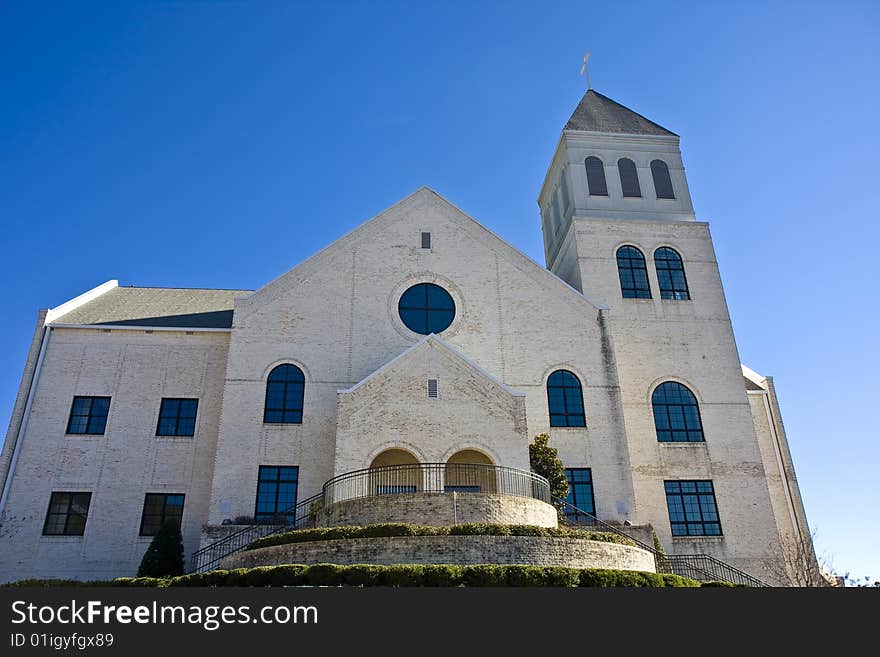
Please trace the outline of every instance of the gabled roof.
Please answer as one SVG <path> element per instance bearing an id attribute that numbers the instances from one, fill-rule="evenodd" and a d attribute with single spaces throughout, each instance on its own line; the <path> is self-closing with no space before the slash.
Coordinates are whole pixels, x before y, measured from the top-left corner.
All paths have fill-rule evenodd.
<path id="1" fill-rule="evenodd" d="M 447 353 L 510 395 L 516 397 L 525 397 L 526 393 L 515 391 L 436 335 L 432 333 L 424 337 L 417 342 L 373 372 L 350 388 L 337 390 L 341 393 L 352 393 L 392 368 L 399 363 L 403 362 L 420 351 L 435 346 L 439 347 Z"/>
<path id="2" fill-rule="evenodd" d="M 585 94 L 565 126 L 565 130 L 642 135 L 679 136 L 674 133 L 653 122 L 619 103 L 590 88 Z"/>
<path id="3" fill-rule="evenodd" d="M 115 287 L 64 314 L 53 318 L 52 323 L 72 325 L 101 325 L 194 328 L 231 328 L 235 298 L 250 292 L 245 290 L 232 290 L 138 287 Z"/>

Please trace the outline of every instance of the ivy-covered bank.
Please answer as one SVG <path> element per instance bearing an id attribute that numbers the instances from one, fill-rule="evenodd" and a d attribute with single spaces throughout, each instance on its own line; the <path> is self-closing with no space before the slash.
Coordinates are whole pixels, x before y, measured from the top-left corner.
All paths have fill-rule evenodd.
<path id="1" fill-rule="evenodd" d="M 624 536 L 608 532 L 599 532 L 567 527 L 547 528 L 530 525 L 513 525 L 478 523 L 447 526 L 430 526 L 401 523 L 383 523 L 361 526 L 342 526 L 297 530 L 269 536 L 256 540 L 245 548 L 249 550 L 287 544 L 317 541 L 388 537 L 422 536 L 524 536 L 581 539 L 635 546 L 635 542 Z"/>
<path id="2" fill-rule="evenodd" d="M 338 586 L 440 587 L 521 586 L 578 587 L 700 587 L 702 583 L 675 575 L 644 572 L 594 569 L 577 569 L 553 566 L 487 565 L 458 566 L 454 565 L 361 565 L 343 566 L 332 564 L 286 565 L 211 571 L 168 578 L 120 578 L 110 581 L 81 582 L 72 580 L 25 580 L 5 585 L 10 587 L 57 586 L 193 587 Z M 711 582 L 701 586 L 726 586 L 722 583 Z"/>

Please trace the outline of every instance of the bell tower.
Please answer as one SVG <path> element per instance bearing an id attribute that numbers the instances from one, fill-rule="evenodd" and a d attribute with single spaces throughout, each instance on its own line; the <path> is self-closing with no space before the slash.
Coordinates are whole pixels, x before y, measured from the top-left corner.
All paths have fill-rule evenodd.
<path id="1" fill-rule="evenodd" d="M 584 95 L 565 126 L 543 184 L 538 200 L 541 216 L 547 268 L 577 289 L 586 292 L 577 263 L 577 245 L 573 238 L 578 221 L 647 222 L 694 222 L 695 218 L 679 147 L 679 136 L 590 88 Z"/>

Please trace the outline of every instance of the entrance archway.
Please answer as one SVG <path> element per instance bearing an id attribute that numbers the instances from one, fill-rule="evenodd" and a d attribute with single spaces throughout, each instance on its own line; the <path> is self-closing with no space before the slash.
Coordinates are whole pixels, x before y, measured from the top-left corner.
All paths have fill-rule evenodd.
<path id="1" fill-rule="evenodd" d="M 450 457 L 446 463 L 444 488 L 444 492 L 479 492 L 488 493 L 497 492 L 497 486 L 496 473 L 492 459 L 483 453 L 473 449 L 465 449 L 457 452 Z"/>
<path id="2" fill-rule="evenodd" d="M 369 481 L 370 493 L 375 495 L 413 493 L 422 489 L 422 475 L 417 457 L 407 450 L 399 448 L 390 448 L 377 455 L 371 462 Z"/>

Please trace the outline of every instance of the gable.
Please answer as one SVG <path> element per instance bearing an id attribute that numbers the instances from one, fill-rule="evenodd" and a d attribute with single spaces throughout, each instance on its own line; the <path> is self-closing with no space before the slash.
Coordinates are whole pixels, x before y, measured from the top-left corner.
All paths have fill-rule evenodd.
<path id="1" fill-rule="evenodd" d="M 285 291 L 309 279 L 323 269 L 345 260 L 359 245 L 382 239 L 385 233 L 397 223 L 408 220 L 425 226 L 446 221 L 465 234 L 544 287 L 550 292 L 592 311 L 602 309 L 602 305 L 595 303 L 468 215 L 431 189 L 423 187 L 338 239 L 320 251 L 265 285 L 252 294 L 236 300 L 236 310 L 240 308 L 246 313 L 248 307 L 269 301 L 283 295 Z M 412 245 L 416 244 L 414 235 Z M 388 247 L 398 246 L 390 243 Z"/>

